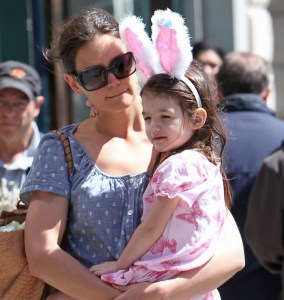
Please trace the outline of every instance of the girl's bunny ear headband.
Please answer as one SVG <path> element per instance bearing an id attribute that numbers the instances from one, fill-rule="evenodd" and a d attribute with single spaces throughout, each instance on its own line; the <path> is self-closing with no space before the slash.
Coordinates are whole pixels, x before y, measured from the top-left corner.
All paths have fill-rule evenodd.
<path id="1" fill-rule="evenodd" d="M 133 15 L 126 17 L 120 21 L 119 27 L 120 35 L 128 50 L 132 52 L 135 58 L 137 65 L 139 78 L 144 84 L 145 80 L 155 74 L 162 73 L 166 73 L 172 77 L 181 80 L 187 85 L 194 95 L 198 105 L 198 107 L 202 107 L 201 100 L 198 92 L 194 85 L 189 79 L 185 77 L 185 73 L 193 60 L 188 30 L 184 23 L 182 16 L 168 9 L 164 10 L 156 10 L 151 19 L 152 23 L 152 41 L 148 36 L 145 30 L 145 25 L 140 18 Z"/>

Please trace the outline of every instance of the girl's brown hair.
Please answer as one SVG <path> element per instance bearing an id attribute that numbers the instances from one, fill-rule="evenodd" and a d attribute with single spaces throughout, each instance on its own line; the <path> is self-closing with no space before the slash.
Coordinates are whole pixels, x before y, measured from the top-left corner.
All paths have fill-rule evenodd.
<path id="1" fill-rule="evenodd" d="M 190 67 L 187 71 L 185 75 L 195 86 L 201 98 L 202 106 L 207 113 L 207 118 L 203 127 L 195 131 L 193 137 L 177 149 L 170 150 L 166 153 L 158 153 L 154 163 L 152 173 L 167 157 L 187 149 L 194 149 L 204 154 L 211 163 L 216 164 L 221 163 L 221 170 L 224 184 L 225 200 L 227 207 L 229 207 L 231 202 L 231 189 L 223 168 L 221 158 L 226 142 L 226 135 L 218 115 L 217 103 L 213 96 L 213 94 L 210 90 L 206 77 L 200 64 L 195 61 L 193 61 Z M 182 81 L 171 77 L 167 74 L 156 74 L 147 81 L 141 91 L 141 96 L 149 93 L 154 94 L 165 94 L 165 96 L 171 96 L 177 99 L 180 106 L 185 114 L 191 119 L 194 113 L 194 111 L 199 107 L 192 92 L 186 84 Z"/>

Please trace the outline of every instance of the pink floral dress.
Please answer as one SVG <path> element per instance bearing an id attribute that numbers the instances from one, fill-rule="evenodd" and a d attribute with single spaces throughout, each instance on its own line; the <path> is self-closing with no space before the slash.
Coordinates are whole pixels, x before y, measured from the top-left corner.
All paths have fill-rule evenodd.
<path id="1" fill-rule="evenodd" d="M 186 150 L 181 153 L 172 156 L 167 159 L 158 167 L 151 180 L 143 196 L 143 211 L 142 222 L 150 210 L 155 197 L 166 197 L 170 198 L 179 197 L 180 200 L 171 218 L 168 222 L 162 235 L 146 253 L 127 270 L 121 270 L 114 273 L 102 275 L 102 279 L 110 283 L 114 283 L 120 285 L 126 285 L 130 283 L 145 282 L 154 282 L 171 278 L 180 272 L 190 270 L 200 266 L 207 262 L 213 255 L 221 233 L 226 212 L 224 197 L 223 182 L 219 167 L 210 163 L 204 155 L 192 150 Z M 193 299 L 198 300 L 220 299 L 219 292 L 217 290 Z"/>

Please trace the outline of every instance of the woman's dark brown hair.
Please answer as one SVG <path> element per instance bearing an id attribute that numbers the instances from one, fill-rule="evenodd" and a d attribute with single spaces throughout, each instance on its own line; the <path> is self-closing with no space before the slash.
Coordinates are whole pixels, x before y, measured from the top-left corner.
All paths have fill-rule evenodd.
<path id="1" fill-rule="evenodd" d="M 112 15 L 106 11 L 92 6 L 82 11 L 79 15 L 63 24 L 57 31 L 54 36 L 54 38 L 49 49 L 44 49 L 44 55 L 49 62 L 61 61 L 66 72 L 71 72 L 75 71 L 75 57 L 78 51 L 84 44 L 93 40 L 98 35 L 108 34 L 120 39 L 118 23 Z"/>

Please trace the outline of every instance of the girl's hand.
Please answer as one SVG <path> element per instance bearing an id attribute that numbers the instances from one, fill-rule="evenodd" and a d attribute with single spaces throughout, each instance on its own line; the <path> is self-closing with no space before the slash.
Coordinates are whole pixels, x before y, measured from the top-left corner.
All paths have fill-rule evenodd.
<path id="1" fill-rule="evenodd" d="M 117 264 L 117 262 L 115 261 L 109 261 L 96 265 L 92 266 L 89 270 L 93 273 L 98 276 L 109 273 L 112 273 L 118 271 Z"/>

